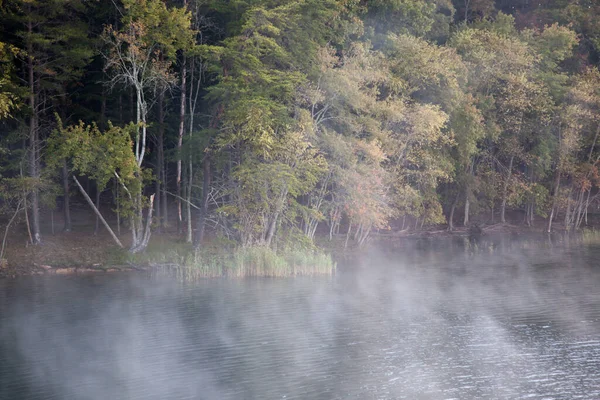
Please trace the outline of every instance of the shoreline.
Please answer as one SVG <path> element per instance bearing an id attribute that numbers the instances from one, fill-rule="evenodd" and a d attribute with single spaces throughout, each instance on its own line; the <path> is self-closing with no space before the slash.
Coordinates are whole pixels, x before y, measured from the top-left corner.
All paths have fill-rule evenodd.
<path id="1" fill-rule="evenodd" d="M 207 251 L 194 252 L 193 248 L 168 235 L 156 236 L 145 254 L 133 255 L 115 247 L 107 237 L 83 232 L 52 235 L 42 246 L 26 246 L 20 249 L 10 245 L 8 255 L 16 258 L 0 266 L 0 280 L 27 276 L 64 275 L 85 275 L 140 272 L 169 271 L 179 270 L 198 278 L 227 277 L 321 275 L 330 273 L 328 269 L 335 270 L 335 260 L 349 259 L 366 250 L 355 246 L 343 248 L 344 235 L 339 235 L 332 241 L 324 237 L 316 241 L 321 245 L 311 250 L 297 250 L 289 254 L 259 247 L 243 249 L 220 243 L 211 243 Z M 565 231 L 555 230 L 550 234 L 539 228 L 500 223 L 474 228 L 461 227 L 451 231 L 437 227 L 419 231 L 373 232 L 368 247 L 373 245 L 398 249 L 419 240 L 441 240 L 460 238 L 469 242 L 489 239 L 532 239 L 536 240 L 574 238 L 600 239 L 600 232 L 593 228 L 569 233 Z M 298 261 L 297 257 L 303 253 L 309 254 L 309 258 Z M 324 268 L 312 267 L 311 263 L 322 263 Z M 248 259 L 237 260 L 239 251 Z M 237 270 L 232 270 L 231 263 L 237 263 Z M 272 264 L 277 264 L 277 270 L 270 269 Z M 262 264 L 262 268 L 254 268 L 256 263 Z M 329 259 L 334 265 L 328 265 Z"/>

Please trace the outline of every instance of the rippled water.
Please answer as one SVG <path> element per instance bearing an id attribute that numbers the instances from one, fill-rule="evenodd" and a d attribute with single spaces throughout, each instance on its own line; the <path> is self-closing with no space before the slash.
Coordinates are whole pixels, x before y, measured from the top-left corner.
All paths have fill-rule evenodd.
<path id="1" fill-rule="evenodd" d="M 600 399 L 600 249 L 578 247 L 559 250 L 543 247 L 470 251 L 431 247 L 425 250 L 367 254 L 329 278 L 231 280 L 219 279 L 183 284 L 167 278 L 115 275 L 78 277 L 53 277 L 0 281 L 0 399 L 494 399 Z"/>

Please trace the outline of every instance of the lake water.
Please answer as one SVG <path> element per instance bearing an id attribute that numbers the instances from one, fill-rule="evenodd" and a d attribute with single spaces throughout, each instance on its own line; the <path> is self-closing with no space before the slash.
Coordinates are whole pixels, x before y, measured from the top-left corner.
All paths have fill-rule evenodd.
<path id="1" fill-rule="evenodd" d="M 460 246 L 429 245 L 384 252 L 372 251 L 339 266 L 335 277 L 283 279 L 209 280 L 185 284 L 169 278 L 117 274 L 98 276 L 44 277 L 0 281 L 0 399 L 429 399 L 600 399 L 600 248 L 577 246 L 551 247 L 543 243 L 535 245 L 480 246 L 476 251 Z"/>

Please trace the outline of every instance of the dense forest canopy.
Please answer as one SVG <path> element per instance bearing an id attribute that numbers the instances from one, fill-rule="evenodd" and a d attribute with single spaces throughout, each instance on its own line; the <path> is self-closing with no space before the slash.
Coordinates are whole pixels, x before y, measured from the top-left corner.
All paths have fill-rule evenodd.
<path id="1" fill-rule="evenodd" d="M 570 231 L 588 224 L 588 213 L 598 205 L 600 190 L 598 138 L 600 131 L 600 4 L 591 0 L 181 0 L 127 0 L 105 1 L 65 0 L 3 0 L 0 4 L 0 212 L 3 223 L 27 226 L 32 244 L 45 240 L 40 221 L 48 210 L 62 210 L 65 230 L 71 230 L 70 197 L 85 199 L 110 231 L 116 227 L 102 218 L 117 213 L 130 230 L 130 251 L 144 251 L 152 233 L 175 231 L 186 241 L 202 247 L 206 231 L 246 246 L 275 246 L 291 242 L 311 245 L 316 234 L 343 235 L 361 246 L 375 229 L 416 229 L 443 223 L 450 229 L 477 221 L 537 224 L 551 231 L 553 222 Z"/>

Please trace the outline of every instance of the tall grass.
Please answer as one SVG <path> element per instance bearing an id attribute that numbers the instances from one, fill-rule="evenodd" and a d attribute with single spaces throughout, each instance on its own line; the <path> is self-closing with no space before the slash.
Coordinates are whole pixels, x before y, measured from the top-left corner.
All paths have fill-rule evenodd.
<path id="1" fill-rule="evenodd" d="M 145 254 L 132 256 L 132 262 L 152 265 L 178 277 L 182 280 L 192 280 L 204 278 L 221 277 L 239 278 L 244 277 L 286 277 L 295 276 L 330 275 L 334 273 L 336 266 L 330 255 L 315 249 L 285 249 L 277 252 L 269 248 L 260 246 L 225 248 L 212 248 L 197 251 L 185 246 L 171 246 L 167 248 L 149 248 Z"/>
<path id="2" fill-rule="evenodd" d="M 583 244 L 590 245 L 599 245 L 600 243 L 600 230 L 586 228 L 582 230 L 581 236 Z"/>

